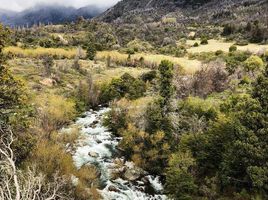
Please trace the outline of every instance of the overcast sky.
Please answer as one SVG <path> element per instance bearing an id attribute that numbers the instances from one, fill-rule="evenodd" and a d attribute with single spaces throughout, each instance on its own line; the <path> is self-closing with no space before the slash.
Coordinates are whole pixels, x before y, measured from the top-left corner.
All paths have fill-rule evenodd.
<path id="1" fill-rule="evenodd" d="M 83 6 L 90 5 L 106 6 L 107 7 L 112 5 L 119 1 L 120 0 L 0 0 L 0 8 L 11 10 L 21 11 L 22 10 L 33 6 L 37 4 L 51 4 L 55 3 L 61 5 L 69 6 L 73 6 L 79 8 Z"/>

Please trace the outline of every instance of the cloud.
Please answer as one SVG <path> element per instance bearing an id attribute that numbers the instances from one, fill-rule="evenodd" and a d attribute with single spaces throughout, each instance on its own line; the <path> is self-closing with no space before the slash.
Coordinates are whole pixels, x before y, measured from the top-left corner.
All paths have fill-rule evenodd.
<path id="1" fill-rule="evenodd" d="M 79 8 L 88 5 L 95 5 L 103 7 L 103 6 L 108 7 L 113 5 L 120 0 L 0 0 L 0 8 L 4 9 L 20 11 L 30 7 L 36 6 L 34 5 L 39 4 L 54 4 L 68 6 L 73 6 L 77 8 Z"/>

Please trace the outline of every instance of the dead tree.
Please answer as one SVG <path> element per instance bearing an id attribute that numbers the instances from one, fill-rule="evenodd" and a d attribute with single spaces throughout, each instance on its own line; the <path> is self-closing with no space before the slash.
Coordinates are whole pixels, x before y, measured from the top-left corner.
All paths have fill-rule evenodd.
<path id="1" fill-rule="evenodd" d="M 45 200 L 64 199 L 62 200 L 72 199 L 65 193 L 63 189 L 66 185 L 66 181 L 62 178 L 55 174 L 53 182 L 47 182 L 45 176 L 37 172 L 34 167 L 29 167 L 26 171 L 19 170 L 16 166 L 15 160 L 15 156 L 12 147 L 12 145 L 15 140 L 13 133 L 9 128 L 0 124 L 0 200 Z"/>

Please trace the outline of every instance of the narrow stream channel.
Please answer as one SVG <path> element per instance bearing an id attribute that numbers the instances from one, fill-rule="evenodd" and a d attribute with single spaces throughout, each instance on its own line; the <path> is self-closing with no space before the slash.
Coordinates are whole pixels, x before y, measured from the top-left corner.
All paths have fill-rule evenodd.
<path id="1" fill-rule="evenodd" d="M 109 108 L 103 108 L 97 111 L 92 111 L 86 112 L 84 116 L 77 119 L 76 123 L 81 129 L 82 139 L 78 141 L 78 145 L 73 157 L 75 164 L 78 168 L 86 164 L 95 165 L 100 170 L 101 188 L 99 191 L 104 200 L 164 200 L 168 198 L 162 194 L 163 187 L 158 177 L 153 176 L 138 168 L 131 162 L 126 162 L 122 156 L 120 158 L 117 147 L 121 139 L 122 138 L 115 137 L 107 128 L 102 125 L 102 119 Z M 113 176 L 116 172 L 117 176 Z"/>

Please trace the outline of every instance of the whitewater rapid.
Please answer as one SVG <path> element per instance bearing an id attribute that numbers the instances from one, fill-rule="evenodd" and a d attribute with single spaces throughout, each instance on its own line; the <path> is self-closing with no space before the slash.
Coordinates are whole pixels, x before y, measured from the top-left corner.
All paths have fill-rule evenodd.
<path id="1" fill-rule="evenodd" d="M 162 194 L 163 188 L 159 178 L 148 174 L 144 175 L 142 179 L 138 178 L 134 180 L 130 180 L 120 177 L 115 179 L 111 173 L 117 169 L 118 162 L 124 162 L 124 169 L 126 168 L 131 171 L 135 169 L 134 163 L 125 161 L 124 158 L 119 156 L 117 148 L 121 138 L 114 136 L 107 128 L 102 125 L 102 120 L 105 113 L 109 111 L 109 108 L 103 108 L 97 111 L 91 110 L 85 113 L 83 117 L 78 118 L 75 124 L 79 126 L 82 136 L 78 142 L 76 150 L 73 155 L 73 159 L 77 168 L 79 168 L 84 165 L 94 165 L 100 170 L 100 179 L 102 184 L 102 188 L 99 191 L 104 200 L 167 200 L 166 196 Z M 146 191 L 148 187 L 152 188 L 150 192 Z"/>

